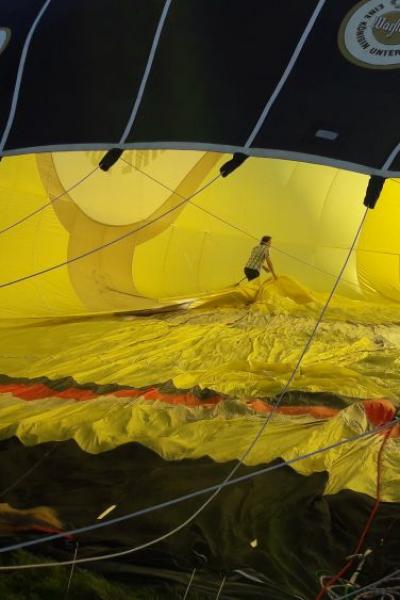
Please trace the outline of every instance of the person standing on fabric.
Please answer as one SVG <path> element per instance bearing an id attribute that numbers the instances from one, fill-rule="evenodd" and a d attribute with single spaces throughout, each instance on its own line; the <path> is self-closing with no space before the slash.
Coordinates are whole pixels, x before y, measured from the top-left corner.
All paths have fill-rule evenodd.
<path id="1" fill-rule="evenodd" d="M 277 279 L 269 254 L 269 249 L 271 245 L 271 236 L 263 236 L 261 239 L 259 244 L 252 249 L 250 257 L 246 264 L 244 271 L 246 278 L 250 281 L 258 277 L 262 268 L 267 272 L 271 273 L 274 279 Z"/>

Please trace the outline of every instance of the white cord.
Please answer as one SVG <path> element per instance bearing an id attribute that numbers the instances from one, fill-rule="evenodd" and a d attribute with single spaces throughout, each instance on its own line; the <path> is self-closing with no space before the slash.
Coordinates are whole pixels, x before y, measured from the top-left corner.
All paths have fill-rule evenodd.
<path id="1" fill-rule="evenodd" d="M 47 9 L 51 1 L 52 0 L 46 0 L 42 6 L 35 19 L 32 24 L 24 43 L 18 68 L 11 106 L 7 122 L 0 141 L 0 153 L 2 153 L 6 144 L 10 132 L 13 125 L 20 92 L 23 74 L 31 42 L 37 27 L 43 15 Z"/>
<path id="2" fill-rule="evenodd" d="M 188 596 L 189 591 L 192 585 L 192 583 L 196 573 L 196 568 L 193 569 L 193 570 L 190 578 L 186 589 L 183 598 L 183 600 L 186 600 Z"/>
<path id="3" fill-rule="evenodd" d="M 72 579 L 74 573 L 76 562 L 78 551 L 79 546 L 79 542 L 76 542 L 73 560 L 68 581 L 65 596 L 65 600 L 68 598 L 71 585 Z"/>
<path id="4" fill-rule="evenodd" d="M 223 590 L 226 580 L 226 576 L 224 576 L 222 580 L 217 593 L 216 600 L 219 600 L 221 596 L 221 594 Z"/>
<path id="5" fill-rule="evenodd" d="M 400 577 L 400 569 L 396 569 L 393 573 L 378 580 L 370 584 L 360 588 L 353 592 L 348 593 L 344 596 L 337 597 L 337 600 L 345 600 L 358 595 L 366 590 L 377 588 L 381 583 L 387 582 L 392 579 Z"/>

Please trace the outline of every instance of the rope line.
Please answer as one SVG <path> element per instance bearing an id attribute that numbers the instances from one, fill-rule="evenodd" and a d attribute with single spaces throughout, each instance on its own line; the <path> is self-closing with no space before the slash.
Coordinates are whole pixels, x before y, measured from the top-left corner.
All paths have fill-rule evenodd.
<path id="1" fill-rule="evenodd" d="M 326 0 L 319 0 L 319 1 L 312 14 L 295 47 L 287 65 L 280 78 L 274 90 L 268 100 L 245 144 L 245 148 L 249 148 L 253 143 L 256 137 L 262 128 L 277 98 L 281 92 L 292 72 L 298 59 L 319 15 L 325 4 Z"/>
<path id="2" fill-rule="evenodd" d="M 16 80 L 9 114 L 6 125 L 4 129 L 2 137 L 0 141 L 0 154 L 2 153 L 12 127 L 14 122 L 19 96 L 24 69 L 32 39 L 38 25 L 43 15 L 47 9 L 51 1 L 52 0 L 46 0 L 42 6 L 35 19 L 32 24 L 24 43 L 18 68 Z"/>
<path id="3" fill-rule="evenodd" d="M 0 553 L 3 553 L 20 549 L 94 530 L 119 523 L 163 509 L 211 492 L 217 489 L 220 484 L 216 484 L 205 488 L 201 489 L 168 501 L 139 510 L 132 513 L 101 522 L 60 533 L 46 536 L 28 541 L 10 545 L 4 547 L 0 547 Z M 342 446 L 352 442 L 356 442 L 364 438 L 371 437 L 399 423 L 397 419 L 393 420 L 369 431 L 364 432 L 310 452 L 300 456 L 266 467 L 245 475 L 230 480 L 223 486 L 225 487 L 246 481 L 265 474 L 296 463 L 303 460 Z M 121 552 L 103 557 L 96 557 L 81 559 L 77 562 L 88 562 L 121 555 Z M 62 563 L 43 563 L 41 567 L 72 564 L 70 560 Z M 16 566 L 0 566 L 0 571 L 17 568 Z M 33 564 L 31 565 L 19 565 L 18 568 L 30 568 L 38 565 Z M 122 554 L 133 552 L 137 549 L 122 552 Z M 151 541 L 148 545 L 152 545 Z"/>
<path id="4" fill-rule="evenodd" d="M 223 218 L 209 210 L 192 201 L 189 201 L 190 204 L 208 215 L 254 240 L 258 242 L 259 238 L 256 236 Z M 121 157 L 121 161 L 125 162 L 129 166 L 170 192 L 183 199 L 183 196 L 153 176 L 126 160 L 125 158 Z M 281 249 L 274 245 L 270 246 L 278 252 L 291 258 L 311 268 L 331 277 L 336 277 L 336 275 L 304 260 Z M 341 280 L 352 286 L 358 290 L 358 286 L 353 282 L 343 279 Z M 348 250 L 348 248 L 340 248 L 344 250 Z"/>
<path id="5" fill-rule="evenodd" d="M 216 600 L 219 600 L 221 596 L 223 589 L 225 585 L 226 580 L 226 576 L 224 576 L 222 580 L 217 593 Z"/>
<path id="6" fill-rule="evenodd" d="M 44 204 L 32 212 L 26 215 L 20 219 L 13 223 L 0 230 L 0 235 L 12 229 L 21 224 L 42 211 L 53 204 L 60 199 L 82 184 L 86 180 L 92 176 L 98 169 L 98 166 L 90 172 L 69 188 L 65 190 L 60 194 L 48 202 Z"/>
<path id="7" fill-rule="evenodd" d="M 65 594 L 65 600 L 67 600 L 68 599 L 72 581 L 73 576 L 76 564 L 77 557 L 79 545 L 79 542 L 76 542 L 75 547 L 73 560 L 67 584 L 67 586 Z"/>
<path id="8" fill-rule="evenodd" d="M 183 600 L 186 600 L 188 596 L 189 591 L 192 585 L 196 572 L 196 567 L 195 567 L 192 572 L 187 586 L 183 597 Z"/>
<path id="9" fill-rule="evenodd" d="M 149 76 L 164 25 L 172 0 L 166 0 L 155 32 L 151 48 L 148 59 L 138 92 L 132 111 L 120 140 L 119 144 L 123 146 L 131 130 L 137 116 L 144 93 L 147 82 Z"/>
<path id="10" fill-rule="evenodd" d="M 336 600 L 345 600 L 352 597 L 356 596 L 363 592 L 367 590 L 372 590 L 377 588 L 380 584 L 391 580 L 396 578 L 397 579 L 400 574 L 400 568 L 388 575 L 378 580 L 371 584 L 362 587 L 352 592 L 347 593 L 343 596 L 338 597 Z M 381 591 L 386 591 L 385 589 Z"/>
<path id="11" fill-rule="evenodd" d="M 1 283 L 0 288 L 4 288 L 22 282 L 58 269 L 64 266 L 71 264 L 96 253 L 129 237 L 164 218 L 169 214 L 175 211 L 186 203 L 192 198 L 198 195 L 215 182 L 220 176 L 219 174 L 212 179 L 193 194 L 157 217 L 145 223 L 140 226 L 121 235 L 99 246 L 93 248 L 79 255 L 41 270 L 18 278 L 7 282 Z"/>
<path id="12" fill-rule="evenodd" d="M 121 161 L 125 162 L 129 166 L 183 200 L 187 200 L 187 202 L 208 215 L 254 240 L 258 242 L 258 237 L 254 235 L 194 202 L 186 198 L 153 176 L 121 157 Z M 15 222 L 0 230 L 0 235 L 12 229 L 28 220 L 45 209 L 52 205 L 58 200 L 69 193 L 80 185 L 97 171 L 98 166 L 89 173 L 83 177 L 69 188 L 56 197 Z M 274 250 L 294 260 L 331 277 L 336 277 L 334 274 L 308 262 L 288 252 L 281 249 L 274 245 L 272 246 Z M 398 256 L 399 254 L 395 253 L 363 249 L 358 249 L 358 251 Z M 345 279 L 341 280 L 358 290 L 358 286 L 355 283 Z M 336 249 L 347 250 L 347 248 L 339 247 Z M 400 183 L 394 180 L 396 183 Z"/>

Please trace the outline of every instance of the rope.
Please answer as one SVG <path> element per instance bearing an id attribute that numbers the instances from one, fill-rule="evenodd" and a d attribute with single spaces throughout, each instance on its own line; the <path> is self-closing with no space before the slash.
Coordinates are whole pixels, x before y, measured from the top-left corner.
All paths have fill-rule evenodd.
<path id="1" fill-rule="evenodd" d="M 254 240 L 258 241 L 260 238 L 254 235 L 214 213 L 207 209 L 192 201 L 189 201 L 190 204 L 208 215 Z M 121 161 L 125 162 L 129 166 L 134 169 L 176 196 L 183 198 L 183 196 L 153 176 L 121 157 Z M 332 277 L 337 277 L 334 274 L 297 257 L 287 252 L 282 250 L 273 244 L 271 247 L 276 251 L 293 259 L 315 270 Z M 343 279 L 341 280 L 358 290 L 358 286 L 353 282 Z M 348 248 L 340 248 L 345 250 Z"/>
<path id="2" fill-rule="evenodd" d="M 387 588 L 375 588 L 375 589 L 368 591 L 364 594 L 363 592 L 355 597 L 355 600 L 395 600 L 400 598 L 400 592 L 395 589 L 397 588 L 390 588 L 390 592 Z"/>
<path id="3" fill-rule="evenodd" d="M 24 70 L 31 42 L 35 32 L 43 15 L 46 11 L 51 1 L 52 0 L 46 0 L 38 13 L 30 28 L 22 49 L 20 60 L 18 67 L 17 75 L 9 115 L 0 142 L 0 155 L 3 151 L 14 121 L 22 80 Z"/>
<path id="4" fill-rule="evenodd" d="M 321 600 L 325 595 L 329 588 L 332 586 L 348 572 L 354 562 L 355 556 L 359 554 L 371 526 L 376 513 L 381 502 L 382 457 L 383 451 L 391 432 L 390 428 L 385 434 L 385 435 L 378 453 L 377 464 L 377 481 L 376 500 L 356 546 L 348 562 L 338 571 L 336 575 L 329 579 L 324 585 L 318 594 L 315 600 Z"/>
<path id="5" fill-rule="evenodd" d="M 400 568 L 388 575 L 378 580 L 373 583 L 360 588 L 343 596 L 338 597 L 336 600 L 346 600 L 352 597 L 356 597 L 362 592 L 369 590 L 377 589 L 378 585 L 399 577 L 396 576 L 400 576 Z M 387 590 L 378 590 L 385 592 Z"/>
<path id="6" fill-rule="evenodd" d="M 99 167 L 96 167 L 90 172 L 69 188 L 65 190 L 59 195 L 54 198 L 45 204 L 41 206 L 32 212 L 26 215 L 17 221 L 0 230 L 0 235 L 8 231 L 21 224 L 42 211 L 48 207 L 52 205 L 58 200 L 67 194 L 80 185 L 97 171 Z"/>
<path id="7" fill-rule="evenodd" d="M 297 43 L 286 67 L 281 76 L 275 88 L 272 93 L 268 94 L 268 100 L 245 144 L 245 150 L 251 147 L 258 134 L 264 125 L 265 121 L 282 89 L 285 85 L 287 80 L 290 76 L 303 49 L 318 17 L 324 6 L 326 0 L 319 0 Z"/>
<path id="8" fill-rule="evenodd" d="M 330 587 L 328 591 L 329 598 L 332 600 L 338 600 L 342 598 L 354 597 L 357 600 L 366 600 L 379 597 L 380 600 L 393 600 L 400 597 L 400 585 L 392 586 L 389 588 L 383 588 L 375 587 L 376 584 L 370 584 L 364 588 L 353 584 L 349 581 L 342 581 L 344 582 Z M 323 581 L 328 577 L 320 577 L 321 586 Z M 341 589 L 341 592 L 335 591 Z M 354 593 L 350 593 L 352 589 Z"/>
<path id="9" fill-rule="evenodd" d="M 152 66 L 163 28 L 172 0 L 166 0 L 156 29 L 148 59 L 135 102 L 130 116 L 123 133 L 119 142 L 120 146 L 124 144 L 131 130 L 137 116 L 144 93 L 147 82 Z"/>
<path id="10" fill-rule="evenodd" d="M 122 157 L 120 160 L 170 192 L 217 220 L 234 229 L 254 240 L 258 240 L 258 237 L 231 223 L 221 217 L 192 201 L 193 195 L 188 199 L 183 196 L 157 179 L 131 163 Z M 0 230 L 0 235 L 14 228 L 28 220 L 53 204 L 79 186 L 97 171 L 99 167 L 95 167 L 93 170 L 79 180 L 69 188 L 56 197 L 15 222 Z M 38 276 L 45 273 L 60 267 L 65 266 L 70 262 L 83 258 L 92 253 L 97 252 L 107 245 L 104 245 L 79 256 L 44 270 L 5 284 L 0 284 L 0 288 L 5 287 L 32 277 Z M 295 256 L 273 245 L 274 250 L 291 258 L 313 269 L 335 278 L 335 275 Z M 350 281 L 343 279 L 347 284 L 358 289 L 357 285 Z M 116 243 L 120 238 L 111 241 L 108 245 L 112 243 Z M 154 220 L 144 225 L 147 226 L 153 224 Z M 180 204 L 172 210 L 180 208 Z M 136 232 L 135 230 L 129 234 L 131 235 Z M 112 290 L 121 293 L 119 290 Z"/>
<path id="11" fill-rule="evenodd" d="M 192 585 L 192 583 L 196 573 L 196 566 L 193 570 L 190 578 L 186 589 L 183 598 L 183 600 L 186 600 L 188 596 L 189 591 Z"/>
<path id="12" fill-rule="evenodd" d="M 217 593 L 216 600 L 219 600 L 221 596 L 221 594 L 223 590 L 226 580 L 226 576 L 224 576 L 222 580 Z"/>
<path id="13" fill-rule="evenodd" d="M 76 542 L 75 547 L 74 555 L 73 559 L 73 563 L 72 563 L 68 581 L 65 596 L 65 600 L 67 600 L 69 596 L 70 587 L 71 587 L 72 578 L 74 573 L 76 562 L 79 544 L 79 542 Z"/>
<path id="14" fill-rule="evenodd" d="M 162 509 L 166 508 L 196 497 L 213 491 L 217 489 L 220 484 L 201 489 L 168 501 L 139 510 L 129 514 L 118 517 L 102 522 L 56 534 L 51 535 L 24 542 L 3 547 L 0 548 L 0 553 L 12 551 L 63 538 L 109 526 L 115 524 Z M 322 453 L 342 446 L 348 443 L 358 441 L 364 438 L 370 437 L 392 427 L 399 422 L 395 419 L 383 425 L 371 430 L 332 444 L 286 461 L 281 462 L 233 479 L 226 483 L 224 487 L 237 484 L 293 464 L 305 459 L 310 458 Z M 26 568 L 38 566 L 36 563 L 31 565 L 21 565 L 17 567 L 11 566 L 6 567 L 0 566 L 0 571 L 18 568 Z M 78 562 L 88 562 L 103 559 L 103 557 L 93 557 L 78 560 Z M 69 561 L 61 563 L 43 563 L 41 567 L 71 564 Z M 124 554 L 136 551 L 136 549 L 117 553 L 118 556 Z M 107 558 L 117 556 L 116 555 L 107 555 Z M 147 545 L 152 545 L 152 541 Z"/>
<path id="15" fill-rule="evenodd" d="M 118 237 L 77 256 L 28 275 L 6 282 L 0 284 L 0 288 L 4 288 L 33 278 L 42 275 L 73 263 L 86 257 L 96 253 L 125 239 L 153 224 L 159 221 L 185 204 L 194 197 L 202 192 L 216 181 L 220 176 L 219 174 L 190 196 L 157 217 L 147 222 L 136 228 L 125 233 Z"/>

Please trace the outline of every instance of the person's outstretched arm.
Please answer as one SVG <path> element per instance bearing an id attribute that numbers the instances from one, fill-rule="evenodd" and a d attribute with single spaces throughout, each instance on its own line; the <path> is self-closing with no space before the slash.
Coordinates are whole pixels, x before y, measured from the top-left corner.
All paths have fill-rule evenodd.
<path id="1" fill-rule="evenodd" d="M 266 257 L 265 261 L 268 267 L 268 269 L 265 269 L 265 270 L 270 272 L 275 280 L 277 277 L 273 267 L 271 259 L 270 260 L 269 256 L 267 257 Z"/>

